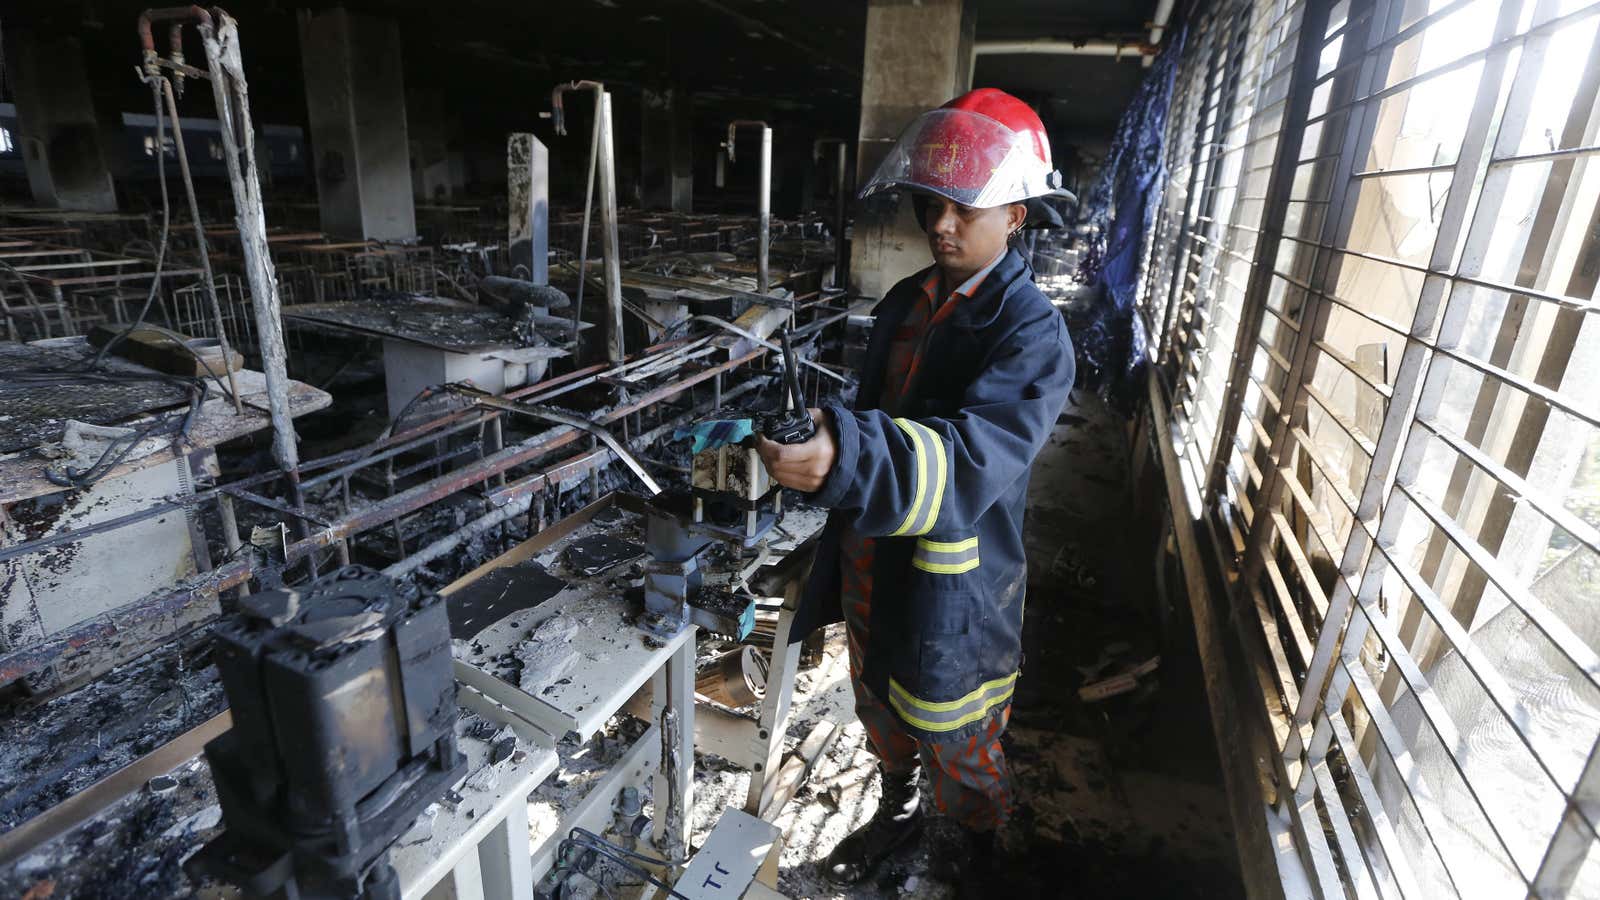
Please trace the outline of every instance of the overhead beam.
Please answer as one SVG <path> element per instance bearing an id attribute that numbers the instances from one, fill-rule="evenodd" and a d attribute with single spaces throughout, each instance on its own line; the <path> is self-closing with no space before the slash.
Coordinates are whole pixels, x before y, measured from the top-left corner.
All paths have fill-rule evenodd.
<path id="1" fill-rule="evenodd" d="M 974 54 L 978 56 L 995 55 L 1071 55 L 1126 58 L 1131 59 L 1155 55 L 1156 46 L 1138 41 L 1037 39 L 1027 40 L 998 40 L 976 41 L 974 45 Z"/>

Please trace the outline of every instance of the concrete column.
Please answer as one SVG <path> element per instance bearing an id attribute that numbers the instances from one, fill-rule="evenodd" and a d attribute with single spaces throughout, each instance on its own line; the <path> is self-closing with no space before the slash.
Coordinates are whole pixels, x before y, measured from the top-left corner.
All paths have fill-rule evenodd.
<path id="1" fill-rule="evenodd" d="M 302 59 L 322 229 L 336 236 L 394 240 L 414 238 L 416 229 L 399 30 L 393 21 L 335 9 L 314 15 L 302 10 L 300 22 Z"/>
<path id="2" fill-rule="evenodd" d="M 117 209 L 115 191 L 97 121 L 82 49 L 76 37 L 49 37 L 9 28 L 4 33 L 5 65 L 17 108 L 18 140 L 34 202 L 46 207 L 109 212 Z"/>
<path id="3" fill-rule="evenodd" d="M 692 167 L 691 94 L 682 88 L 646 89 L 642 91 L 641 168 L 642 205 L 646 208 L 665 209 L 685 213 L 692 212 L 693 171 Z"/>
<path id="4" fill-rule="evenodd" d="M 868 0 L 858 156 L 857 184 L 865 184 L 903 129 L 922 111 L 937 107 L 970 88 L 974 15 L 961 0 Z M 850 274 L 853 287 L 863 295 L 880 297 L 899 280 L 930 264 L 931 258 L 910 203 L 899 198 L 859 204 L 853 230 Z"/>

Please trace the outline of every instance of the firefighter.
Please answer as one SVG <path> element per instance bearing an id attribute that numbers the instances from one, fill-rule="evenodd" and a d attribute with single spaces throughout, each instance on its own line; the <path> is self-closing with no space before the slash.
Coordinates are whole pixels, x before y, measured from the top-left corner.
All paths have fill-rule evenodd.
<path id="1" fill-rule="evenodd" d="M 760 440 L 757 447 L 773 479 L 831 510 L 792 633 L 798 641 L 820 625 L 845 621 L 856 710 L 879 762 L 882 793 L 875 817 L 840 842 L 824 863 L 827 876 L 841 886 L 862 882 L 889 854 L 918 835 L 927 801 L 960 824 L 965 846 L 945 860 L 971 882 L 993 857 L 995 834 L 1013 812 L 1013 793 L 1000 740 L 1019 673 L 1026 573 L 1022 530 L 1030 465 L 1053 428 L 1074 381 L 1074 357 L 1063 318 L 1034 283 L 1029 262 L 1010 241 L 1026 226 L 1058 226 L 1061 220 L 1040 198 L 1063 193 L 1041 121 L 1029 106 L 1002 91 L 980 88 L 924 114 L 909 127 L 860 194 L 905 190 L 927 237 L 935 265 L 896 284 L 877 307 L 854 409 L 835 404 L 810 410 L 818 429 L 812 440 L 791 446 Z"/>

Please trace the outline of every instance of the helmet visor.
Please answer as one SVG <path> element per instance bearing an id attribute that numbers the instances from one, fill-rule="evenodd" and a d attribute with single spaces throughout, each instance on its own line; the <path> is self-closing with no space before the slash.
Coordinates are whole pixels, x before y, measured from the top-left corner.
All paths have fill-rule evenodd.
<path id="1" fill-rule="evenodd" d="M 864 198 L 891 188 L 930 191 L 967 207 L 990 208 L 1052 193 L 1060 179 L 1037 155 L 1032 140 L 990 117 L 965 110 L 941 108 L 924 113 L 907 128 L 859 194 Z"/>

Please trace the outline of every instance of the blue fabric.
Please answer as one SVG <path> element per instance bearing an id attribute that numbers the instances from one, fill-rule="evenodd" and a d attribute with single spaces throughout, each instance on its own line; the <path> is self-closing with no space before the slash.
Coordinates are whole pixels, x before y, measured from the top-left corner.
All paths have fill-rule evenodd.
<path id="1" fill-rule="evenodd" d="M 839 542 L 845 528 L 876 539 L 871 582 L 894 589 L 874 591 L 870 629 L 874 645 L 861 677 L 877 697 L 892 698 L 891 683 L 931 704 L 957 700 L 1018 671 L 1026 563 L 1021 534 L 1030 464 L 1052 430 L 1074 381 L 1073 351 L 1064 320 L 1034 284 L 1023 256 L 1011 249 L 969 299 L 965 298 L 927 335 L 926 360 L 899 402 L 900 419 L 878 408 L 892 336 L 921 294 L 927 271 L 900 281 L 877 307 L 856 407 L 827 406 L 839 447 L 834 468 L 813 501 L 831 510 L 792 633 L 798 642 L 818 626 L 841 620 Z M 963 739 L 984 727 L 980 718 L 957 730 L 932 733 L 907 726 L 919 738 L 937 741 Z M 977 556 L 980 564 L 967 570 L 958 564 L 965 553 Z M 929 561 L 947 560 L 945 572 Z"/>
<path id="2" fill-rule="evenodd" d="M 1094 389 L 1125 414 L 1131 413 L 1142 390 L 1148 340 L 1142 320 L 1134 312 L 1145 236 L 1154 223 L 1168 176 L 1163 149 L 1174 76 L 1185 39 L 1185 30 L 1179 29 L 1161 53 L 1120 122 L 1114 142 L 1087 203 L 1088 220 L 1104 229 L 1104 245 L 1087 253 L 1078 280 L 1095 285 L 1098 291 L 1086 314 L 1072 322 L 1082 387 Z"/>
<path id="3" fill-rule="evenodd" d="M 697 454 L 705 450 L 719 448 L 726 445 L 737 444 L 754 434 L 753 420 L 747 418 L 740 419 L 710 420 L 695 423 L 687 428 L 675 429 L 674 439 L 694 438 L 690 453 Z"/>

